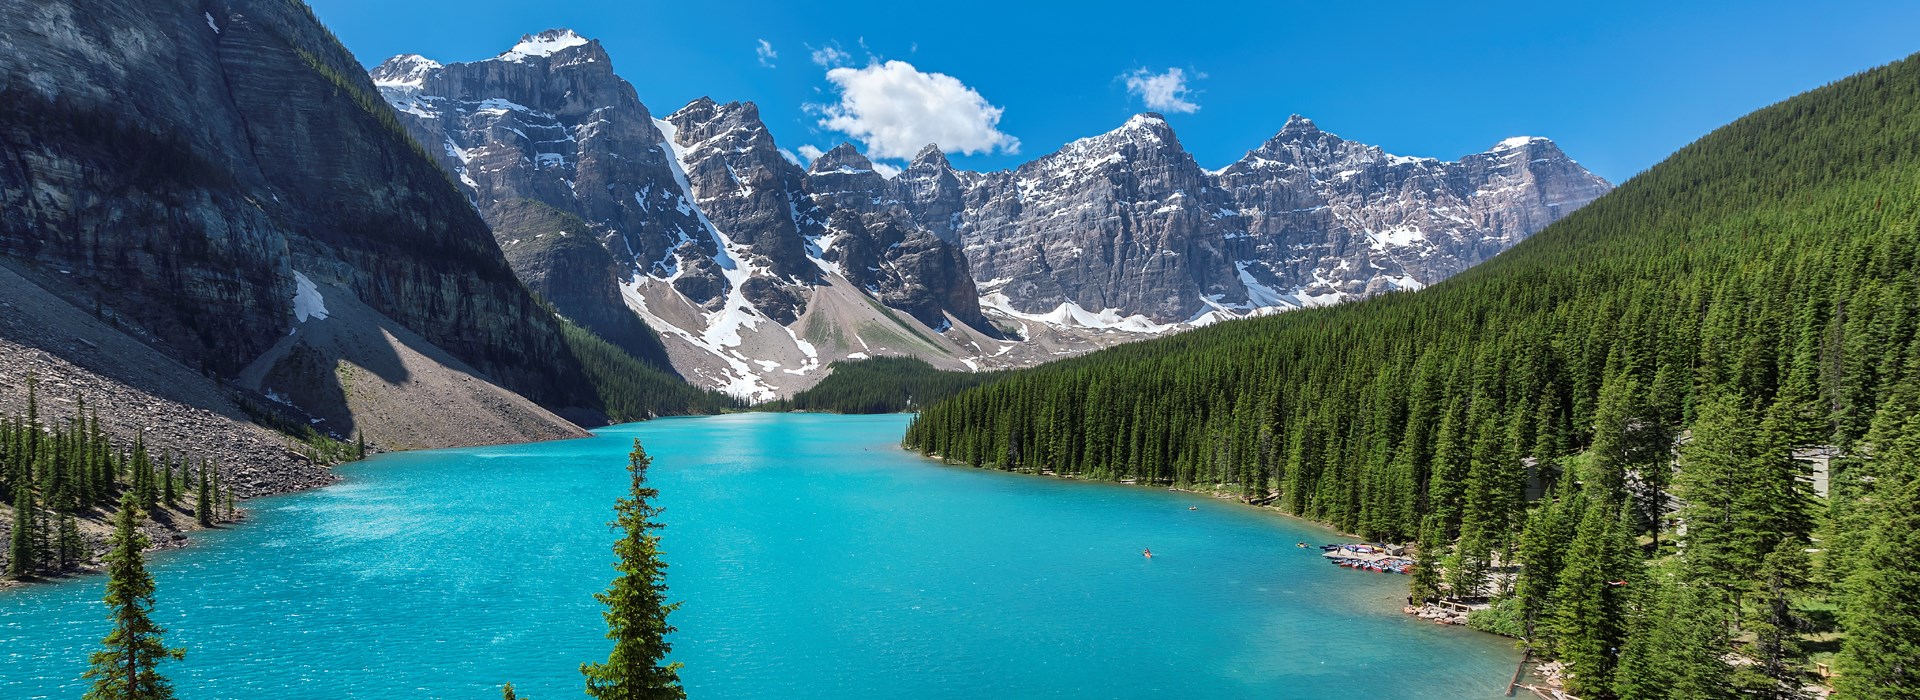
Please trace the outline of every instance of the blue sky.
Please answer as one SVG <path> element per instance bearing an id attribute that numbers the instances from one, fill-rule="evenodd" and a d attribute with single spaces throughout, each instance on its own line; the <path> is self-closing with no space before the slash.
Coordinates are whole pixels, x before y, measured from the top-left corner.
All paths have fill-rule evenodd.
<path id="1" fill-rule="evenodd" d="M 982 1 L 960 3 L 565 0 L 309 0 L 320 17 L 368 66 L 399 53 L 418 53 L 443 62 L 485 59 L 510 48 L 522 34 L 564 26 L 601 41 L 648 107 L 661 117 L 699 96 L 756 102 L 781 146 L 828 148 L 846 139 L 880 154 L 910 150 L 909 141 L 937 137 L 963 168 L 1006 168 L 1119 125 L 1153 98 L 1201 165 L 1212 169 L 1234 161 L 1277 131 L 1291 113 L 1305 114 L 1326 130 L 1403 155 L 1456 158 L 1516 135 L 1549 136 L 1583 164 L 1616 184 L 1719 125 L 1766 104 L 1920 50 L 1920 2 L 1795 2 L 1437 3 L 1141 2 L 1061 3 Z M 834 77 L 811 54 L 829 46 L 841 52 Z"/>

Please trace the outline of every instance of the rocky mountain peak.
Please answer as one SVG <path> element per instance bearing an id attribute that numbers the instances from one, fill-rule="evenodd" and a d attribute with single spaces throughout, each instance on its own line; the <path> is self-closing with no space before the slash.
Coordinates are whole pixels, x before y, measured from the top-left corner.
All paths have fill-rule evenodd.
<path id="1" fill-rule="evenodd" d="M 917 168 L 930 168 L 951 169 L 951 165 L 945 153 L 935 144 L 930 143 L 921 149 L 909 163 L 909 170 Z"/>
<path id="2" fill-rule="evenodd" d="M 597 40 L 588 39 L 569 29 L 560 28 L 546 30 L 536 34 L 524 35 L 516 45 L 496 58 L 503 61 L 520 62 L 528 58 L 549 57 L 568 50 L 590 46 L 595 51 L 599 51 Z"/>
<path id="3" fill-rule="evenodd" d="M 724 137 L 729 147 L 737 149 L 765 149 L 767 155 L 777 155 L 771 135 L 759 114 L 757 105 L 751 101 L 719 103 L 708 97 L 700 97 L 665 118 L 677 128 L 679 146 L 691 149 L 700 144 Z"/>
<path id="4" fill-rule="evenodd" d="M 417 54 L 405 54 L 389 58 L 370 72 L 370 76 L 378 87 L 387 88 L 421 88 L 427 76 L 433 72 L 443 68 L 442 64 Z"/>
<path id="5" fill-rule="evenodd" d="M 1292 114 L 1282 128 L 1276 135 L 1274 140 L 1295 140 L 1312 138 L 1318 136 L 1322 133 L 1312 120 L 1299 114 Z"/>
<path id="6" fill-rule="evenodd" d="M 1119 127 L 1103 136 L 1112 137 L 1119 136 L 1131 139 L 1151 139 L 1178 147 L 1179 143 L 1171 127 L 1162 115 L 1152 112 L 1143 112 L 1130 118 Z"/>
<path id="7" fill-rule="evenodd" d="M 874 170 L 872 162 L 851 144 L 843 142 L 814 160 L 809 174 L 819 174 L 835 172 L 865 172 Z"/>

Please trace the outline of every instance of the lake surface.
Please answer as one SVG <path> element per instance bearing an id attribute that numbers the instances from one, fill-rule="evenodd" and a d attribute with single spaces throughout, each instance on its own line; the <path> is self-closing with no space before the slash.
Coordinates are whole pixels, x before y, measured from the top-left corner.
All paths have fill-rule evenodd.
<path id="1" fill-rule="evenodd" d="M 1519 654 L 1504 640 L 1401 616 L 1405 577 L 1339 569 L 1293 544 L 1337 541 L 1325 530 L 1265 511 L 1184 493 L 941 466 L 897 448 L 906 416 L 743 415 L 659 420 L 604 429 L 589 439 L 528 445 L 391 454 L 342 468 L 343 484 L 317 491 L 249 501 L 250 523 L 199 537 L 195 547 L 153 555 L 161 621 L 188 656 L 165 666 L 184 700 L 274 698 L 496 698 L 504 681 L 537 700 L 582 697 L 579 663 L 603 659 L 608 647 L 595 593 L 611 580 L 611 502 L 625 490 L 625 454 L 637 436 L 656 458 L 649 481 L 660 489 L 671 594 L 686 603 L 675 615 L 674 655 L 693 698 L 1498 698 Z M 106 628 L 99 576 L 0 592 L 0 698 L 76 698 L 84 691 L 78 677 Z"/>

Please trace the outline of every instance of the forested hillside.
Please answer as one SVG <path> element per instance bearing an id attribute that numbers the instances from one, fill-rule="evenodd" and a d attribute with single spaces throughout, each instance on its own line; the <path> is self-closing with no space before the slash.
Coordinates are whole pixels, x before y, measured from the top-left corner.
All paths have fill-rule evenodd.
<path id="1" fill-rule="evenodd" d="M 1842 647 L 1835 686 L 1844 698 L 1916 697 L 1920 689 L 1920 402 L 1920 58 L 1909 58 L 1778 103 L 1718 130 L 1496 259 L 1422 292 L 1210 328 L 1023 371 L 926 408 L 907 433 L 907 446 L 972 465 L 1230 489 L 1368 537 L 1426 543 L 1415 592 L 1496 597 L 1534 649 L 1569 664 L 1569 690 L 1584 698 L 1728 697 L 1734 687 L 1769 697 L 1793 696 L 1810 678 L 1811 663 Z M 1813 492 L 1810 467 L 1794 449 L 1835 447 L 1830 499 Z M 1830 599 L 1840 605 L 1837 625 L 1821 613 Z M 1518 562 L 1518 580 L 1499 574 Z"/>
<path id="2" fill-rule="evenodd" d="M 855 414 L 891 413 L 917 410 L 921 406 L 937 402 L 959 392 L 988 382 L 1000 376 L 1002 372 L 955 372 L 938 370 L 923 360 L 909 357 L 877 357 L 857 360 L 844 360 L 833 363 L 831 374 L 818 384 L 787 399 L 759 405 L 760 410 L 779 411 L 795 410 Z"/>
<path id="3" fill-rule="evenodd" d="M 565 317 L 558 317 L 565 341 L 591 381 L 606 419 L 615 423 L 645 420 L 664 415 L 690 415 L 718 413 L 743 406 L 739 400 L 716 391 L 696 387 L 657 367 L 642 361 L 626 350 L 577 325 Z"/>

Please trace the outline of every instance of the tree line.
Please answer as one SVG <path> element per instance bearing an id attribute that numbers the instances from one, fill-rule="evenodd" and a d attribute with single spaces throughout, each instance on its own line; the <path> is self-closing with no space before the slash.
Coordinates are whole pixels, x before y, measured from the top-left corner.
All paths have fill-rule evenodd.
<path id="1" fill-rule="evenodd" d="M 818 384 L 787 399 L 759 404 L 755 410 L 772 411 L 812 411 L 851 414 L 872 414 L 914 411 L 964 390 L 989 382 L 998 377 L 1001 372 L 950 372 L 938 370 L 923 360 L 909 357 L 875 357 L 865 359 L 836 361 L 830 365 L 830 374 Z"/>
<path id="2" fill-rule="evenodd" d="M 94 556 L 80 529 L 79 520 L 115 512 L 129 498 L 145 513 L 192 515 L 203 528 L 234 517 L 235 503 L 232 491 L 209 461 L 168 453 L 152 454 L 139 436 L 130 445 L 118 445 L 102 430 L 98 413 L 77 397 L 72 416 L 47 424 L 40 415 L 37 381 L 29 379 L 25 413 L 0 417 L 0 502 L 11 504 L 11 524 L 6 552 L 6 575 L 15 579 L 72 571 Z"/>
<path id="3" fill-rule="evenodd" d="M 645 485 L 645 476 L 653 461 L 636 438 L 628 460 L 630 485 L 627 496 L 616 500 L 613 527 L 621 533 L 613 547 L 618 575 L 606 590 L 594 597 L 607 607 L 603 614 L 613 646 L 605 662 L 581 664 L 587 695 L 602 700 L 683 700 L 687 696 L 678 676 L 681 663 L 665 661 L 673 646 L 665 637 L 675 631 L 666 619 L 681 603 L 668 601 L 665 579 L 666 565 L 659 553 L 657 490 Z M 173 686 L 159 667 L 164 661 L 183 659 L 187 649 L 167 646 L 164 637 L 168 631 L 153 621 L 158 589 L 143 560 L 149 541 L 137 526 L 147 513 L 139 496 L 131 489 L 121 495 L 106 557 L 108 578 L 104 598 L 111 626 L 99 650 L 89 655 L 89 666 L 83 677 L 92 681 L 84 700 L 174 700 Z M 504 700 L 523 700 L 510 682 L 501 687 Z"/>
<path id="4" fill-rule="evenodd" d="M 1920 58 L 1910 58 L 1806 93 L 1727 125 L 1497 258 L 1424 291 L 1210 327 L 1021 371 L 926 407 L 907 431 L 906 446 L 974 466 L 1221 489 L 1371 538 L 1421 543 L 1415 593 L 1491 599 L 1537 652 L 1568 664 L 1570 690 L 1584 698 L 1797 697 L 1840 638 L 1835 685 L 1844 698 L 1908 698 L 1920 693 L 1920 510 L 1920 233 Z M 1810 447 L 1832 456 L 1826 495 L 1814 493 Z"/>

